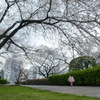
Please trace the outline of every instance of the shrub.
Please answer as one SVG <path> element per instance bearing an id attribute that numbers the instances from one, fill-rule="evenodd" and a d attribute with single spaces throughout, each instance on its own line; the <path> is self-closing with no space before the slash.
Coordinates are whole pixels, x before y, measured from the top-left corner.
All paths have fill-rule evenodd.
<path id="1" fill-rule="evenodd" d="M 26 85 L 26 81 L 22 81 L 24 82 L 20 82 L 21 84 Z"/>
<path id="2" fill-rule="evenodd" d="M 15 82 L 16 85 L 20 85 L 22 83 L 20 82 Z"/>
<path id="3" fill-rule="evenodd" d="M 7 80 L 5 79 L 0 79 L 0 84 L 7 84 Z"/>

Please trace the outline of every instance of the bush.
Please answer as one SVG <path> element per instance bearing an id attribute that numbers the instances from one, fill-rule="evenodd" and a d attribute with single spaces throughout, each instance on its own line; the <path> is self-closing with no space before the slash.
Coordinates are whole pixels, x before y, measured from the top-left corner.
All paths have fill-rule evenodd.
<path id="1" fill-rule="evenodd" d="M 15 82 L 16 85 L 20 85 L 22 83 L 20 82 Z"/>
<path id="2" fill-rule="evenodd" d="M 23 84 L 21 85 L 26 85 L 27 82 L 25 81 L 19 83 Z"/>
<path id="3" fill-rule="evenodd" d="M 7 80 L 5 79 L 0 79 L 0 84 L 7 84 Z"/>

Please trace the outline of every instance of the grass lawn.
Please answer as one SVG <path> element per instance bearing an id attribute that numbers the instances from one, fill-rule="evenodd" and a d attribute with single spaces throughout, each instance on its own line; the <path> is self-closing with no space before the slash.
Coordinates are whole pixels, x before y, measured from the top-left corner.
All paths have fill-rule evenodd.
<path id="1" fill-rule="evenodd" d="M 0 86 L 0 100 L 100 100 L 100 98 L 94 98 L 82 96 L 71 95 L 67 94 L 62 94 L 48 91 L 35 89 L 21 86 Z"/>

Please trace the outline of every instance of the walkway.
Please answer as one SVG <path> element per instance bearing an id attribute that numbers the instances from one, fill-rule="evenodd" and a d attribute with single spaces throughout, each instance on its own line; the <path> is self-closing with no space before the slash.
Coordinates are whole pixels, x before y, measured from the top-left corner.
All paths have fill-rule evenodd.
<path id="1" fill-rule="evenodd" d="M 55 92 L 64 93 L 70 94 L 74 94 L 82 96 L 87 96 L 100 98 L 100 87 L 94 87 L 80 86 L 72 86 L 74 87 L 66 86 L 53 86 L 39 85 L 23 85 L 23 86 L 35 88 L 40 89 L 47 90 Z"/>

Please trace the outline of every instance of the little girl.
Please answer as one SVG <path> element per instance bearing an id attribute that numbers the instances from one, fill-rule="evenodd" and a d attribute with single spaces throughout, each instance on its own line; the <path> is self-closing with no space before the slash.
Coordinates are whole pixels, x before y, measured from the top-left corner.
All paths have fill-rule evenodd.
<path id="1" fill-rule="evenodd" d="M 68 79 L 68 81 L 69 81 L 71 86 L 73 86 L 73 84 L 75 81 L 74 77 L 71 75 L 70 75 Z"/>

